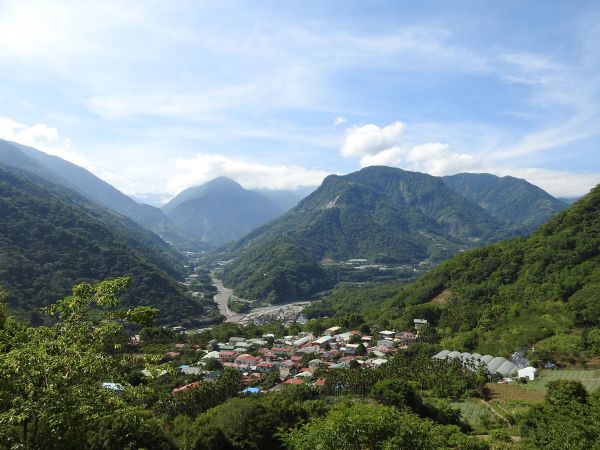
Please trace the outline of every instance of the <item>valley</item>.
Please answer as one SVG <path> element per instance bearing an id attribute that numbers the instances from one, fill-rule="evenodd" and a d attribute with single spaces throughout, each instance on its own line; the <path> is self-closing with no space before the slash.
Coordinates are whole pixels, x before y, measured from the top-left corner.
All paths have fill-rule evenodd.
<path id="1" fill-rule="evenodd" d="M 146 1 L 0 0 L 0 450 L 600 450 L 600 1 L 343 1 Z"/>
<path id="2" fill-rule="evenodd" d="M 327 177 L 321 186 L 285 213 L 271 203 L 225 178 L 183 192 L 162 210 L 179 234 L 175 241 L 166 240 L 165 228 L 158 235 L 43 172 L 41 176 L 13 165 L 0 166 L 0 211 L 0 255 L 8 263 L 0 268 L 0 283 L 6 287 L 9 312 L 0 316 L 32 324 L 29 333 L 44 332 L 44 340 L 57 330 L 69 329 L 71 320 L 84 320 L 69 332 L 80 341 L 53 345 L 64 348 L 97 339 L 97 329 L 119 343 L 105 356 L 106 344 L 72 350 L 120 362 L 122 368 L 104 372 L 103 385 L 133 393 L 138 387 L 146 392 L 144 413 L 189 431 L 185 415 L 207 418 L 218 410 L 230 415 L 240 401 L 255 417 L 278 410 L 268 402 L 288 402 L 301 409 L 317 401 L 323 413 L 302 413 L 312 427 L 337 419 L 335 414 L 386 415 L 397 425 L 412 423 L 437 440 L 443 435 L 488 450 L 488 441 L 519 446 L 527 430 L 544 429 L 534 414 L 536 404 L 554 418 L 547 396 L 573 383 L 586 395 L 599 385 L 595 359 L 600 353 L 597 306 L 600 187 L 569 207 L 522 180 L 473 173 L 442 178 L 385 167 L 370 167 L 348 175 Z M 507 361 L 510 373 L 500 375 L 491 363 L 474 371 L 465 355 L 488 354 L 490 361 L 510 357 L 517 349 L 539 369 L 535 381 L 518 377 L 518 367 Z M 285 440 L 301 439 L 308 429 L 277 423 L 286 429 Z M 240 224 L 257 203 L 270 215 Z M 8 348 L 36 344 L 9 333 Z M 161 428 L 156 436 L 180 441 L 178 436 Z M 102 308 L 113 308 L 121 301 L 124 309 L 120 313 Z M 257 436 L 281 448 L 280 440 Z M 43 315 L 52 310 L 59 315 L 49 320 Z M 290 196 L 280 195 L 277 200 L 291 202 Z M 125 329 L 135 334 L 126 339 Z"/>
<path id="3" fill-rule="evenodd" d="M 250 306 L 250 310 L 242 314 L 231 311 L 228 306 L 228 302 L 233 295 L 233 290 L 223 286 L 223 282 L 213 276 L 212 281 L 214 285 L 217 289 L 217 293 L 214 297 L 214 301 L 217 303 L 219 311 L 225 318 L 225 322 L 229 322 L 244 325 L 251 323 L 258 325 L 262 325 L 281 322 L 286 324 L 303 323 L 302 312 L 311 302 L 294 302 L 287 304 L 283 304 L 267 306 Z M 243 302 L 249 302 L 244 299 L 239 299 Z"/>

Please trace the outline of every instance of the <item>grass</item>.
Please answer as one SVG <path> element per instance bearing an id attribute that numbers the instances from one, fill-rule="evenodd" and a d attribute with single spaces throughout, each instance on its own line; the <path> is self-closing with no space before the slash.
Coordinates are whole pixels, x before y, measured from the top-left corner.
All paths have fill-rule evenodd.
<path id="1" fill-rule="evenodd" d="M 450 403 L 452 407 L 460 411 L 462 420 L 469 425 L 473 429 L 475 433 L 485 433 L 491 429 L 500 427 L 504 425 L 491 411 L 489 407 L 487 406 L 479 399 L 470 398 L 463 401 Z"/>
<path id="2" fill-rule="evenodd" d="M 600 388 L 600 369 L 561 369 L 559 370 L 539 370 L 537 379 L 523 386 L 524 389 L 528 391 L 545 391 L 548 383 L 553 381 L 566 379 L 580 381 L 586 388 L 590 392 Z"/>
<path id="3" fill-rule="evenodd" d="M 487 386 L 490 391 L 491 397 L 491 401 L 506 402 L 511 401 L 524 402 L 539 403 L 544 400 L 545 393 L 543 389 L 539 389 L 535 390 L 526 388 L 530 385 L 525 385 L 513 382 L 514 383 L 505 384 L 489 383 Z"/>

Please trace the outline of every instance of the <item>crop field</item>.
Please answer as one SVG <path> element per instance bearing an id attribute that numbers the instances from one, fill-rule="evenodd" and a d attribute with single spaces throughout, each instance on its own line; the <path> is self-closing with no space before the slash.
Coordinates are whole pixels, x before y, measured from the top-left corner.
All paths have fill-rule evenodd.
<path id="1" fill-rule="evenodd" d="M 511 401 L 537 403 L 542 402 L 544 399 L 545 393 L 543 388 L 537 389 L 528 389 L 527 385 L 525 385 L 514 382 L 513 383 L 505 384 L 489 383 L 487 386 L 490 391 L 492 401 L 504 402 Z"/>
<path id="2" fill-rule="evenodd" d="M 582 369 L 577 370 L 571 369 L 565 369 L 561 370 L 541 370 L 535 380 L 526 384 L 522 384 L 514 382 L 507 384 L 488 383 L 488 388 L 491 394 L 491 400 L 499 402 L 523 402 L 538 403 L 543 401 L 546 391 L 546 387 L 549 382 L 557 380 L 576 380 L 581 382 L 589 392 L 593 391 L 600 388 L 600 369 L 594 369 L 590 370 Z"/>
<path id="3" fill-rule="evenodd" d="M 481 400 L 472 398 L 459 402 L 455 402 L 451 404 L 452 407 L 460 411 L 462 420 L 470 425 L 475 431 L 482 432 L 490 428 L 498 427 L 500 424 L 500 419 L 493 414 L 489 407 L 484 404 Z"/>
<path id="4" fill-rule="evenodd" d="M 580 381 L 586 388 L 590 392 L 600 388 L 600 369 L 579 369 L 575 370 L 571 369 L 563 369 L 559 370 L 541 370 L 538 375 L 535 381 L 529 383 L 523 386 L 524 389 L 530 391 L 545 391 L 548 383 L 552 381 L 566 379 Z"/>

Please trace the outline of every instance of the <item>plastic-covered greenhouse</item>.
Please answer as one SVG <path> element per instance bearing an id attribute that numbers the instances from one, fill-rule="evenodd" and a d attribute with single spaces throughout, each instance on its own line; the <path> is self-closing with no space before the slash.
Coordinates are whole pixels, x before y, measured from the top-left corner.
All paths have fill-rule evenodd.
<path id="1" fill-rule="evenodd" d="M 471 354 L 466 352 L 461 353 L 461 352 L 455 351 L 443 350 L 432 357 L 436 359 L 458 359 L 465 363 L 469 362 L 478 367 L 481 364 L 485 364 L 490 374 L 499 374 L 503 376 L 509 376 L 518 373 L 518 367 L 513 363 L 505 358 L 488 355 L 483 356 L 478 353 Z"/>

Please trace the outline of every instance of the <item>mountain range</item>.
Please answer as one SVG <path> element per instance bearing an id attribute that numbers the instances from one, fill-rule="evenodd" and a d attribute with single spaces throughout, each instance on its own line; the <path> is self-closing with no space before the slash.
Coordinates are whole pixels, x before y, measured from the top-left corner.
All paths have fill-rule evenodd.
<path id="1" fill-rule="evenodd" d="M 316 282 L 328 278 L 324 267 L 318 263 L 330 260 L 365 259 L 373 263 L 416 264 L 426 261 L 434 264 L 466 249 L 514 236 L 528 234 L 537 222 L 546 220 L 566 206 L 542 190 L 522 180 L 501 178 L 486 174 L 464 174 L 444 178 L 387 167 L 369 167 L 344 176 L 332 175 L 326 178 L 320 187 L 282 217 L 252 232 L 226 249 L 222 256 L 235 259 L 223 272 L 224 281 L 243 297 L 279 301 L 293 300 L 314 294 L 317 287 L 321 288 L 333 282 Z M 510 203 L 516 204 L 514 212 L 510 213 Z"/>
<path id="2" fill-rule="evenodd" d="M 234 260 L 223 270 L 223 280 L 242 297 L 277 302 L 306 298 L 340 281 L 339 274 L 328 263 L 363 258 L 370 263 L 429 267 L 470 248 L 528 233 L 564 208 L 566 204 L 524 180 L 487 174 L 462 174 L 440 177 L 388 167 L 369 167 L 347 175 L 333 175 L 326 177 L 321 186 L 285 213 L 285 207 L 295 203 L 298 194 L 288 191 L 248 191 L 231 179 L 220 177 L 202 185 L 186 189 L 161 208 L 138 203 L 86 170 L 61 159 L 25 146 L 0 140 L 0 162 L 8 173 L 12 170 L 41 189 L 49 189 L 54 197 L 62 195 L 110 227 L 130 228 L 139 234 L 141 230 L 126 217 L 182 249 L 205 250 L 230 242 L 211 258 Z M 181 257 L 157 236 L 148 233 L 145 238 L 164 250 L 169 247 L 170 257 L 176 260 Z M 170 271 L 154 260 L 151 262 L 173 280 L 182 274 L 178 271 Z M 140 248 L 149 243 L 138 241 Z M 44 241 L 35 244 L 44 247 Z"/>
<path id="3" fill-rule="evenodd" d="M 0 139 L 0 164 L 20 169 L 38 176 L 57 185 L 63 186 L 80 194 L 92 202 L 128 217 L 144 228 L 154 232 L 177 247 L 184 250 L 205 250 L 219 246 L 230 240 L 241 238 L 252 229 L 267 222 L 281 214 L 301 200 L 296 192 L 283 190 L 263 190 L 259 192 L 248 191 L 232 180 L 221 177 L 206 184 L 187 189 L 169 202 L 162 209 L 146 204 L 137 202 L 85 169 L 56 156 L 50 155 L 30 147 Z"/>
<path id="4" fill-rule="evenodd" d="M 600 351 L 600 184 L 587 195 L 558 214 L 527 237 L 520 237 L 471 250 L 444 262 L 412 283 L 356 289 L 340 288 L 326 301 L 318 303 L 307 312 L 308 317 L 345 316 L 351 311 L 361 313 L 369 323 L 379 323 L 387 327 L 401 329 L 411 326 L 414 318 L 426 318 L 435 331 L 430 337 L 440 339 L 444 348 L 492 354 L 509 354 L 520 349 L 536 349 L 529 354 L 543 359 L 546 354 L 570 355 L 589 350 L 596 352 Z"/>
<path id="5" fill-rule="evenodd" d="M 93 203 L 76 192 L 25 171 L 0 165 L 0 261 L 0 285 L 4 288 L 9 306 L 35 324 L 40 321 L 39 308 L 68 295 L 72 286 L 83 281 L 95 281 L 125 275 L 132 276 L 132 284 L 122 298 L 125 306 L 147 305 L 159 308 L 160 314 L 158 319 L 160 323 L 174 323 L 201 324 L 215 311 L 211 301 L 201 301 L 190 297 L 180 283 L 185 272 L 181 255 L 156 235 L 142 228 L 129 219 Z"/>

